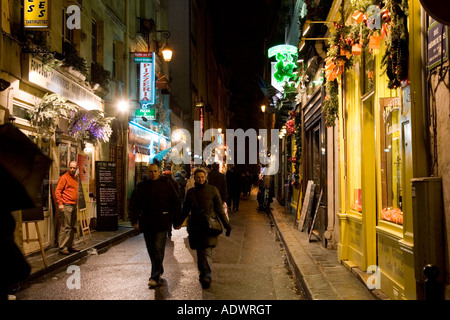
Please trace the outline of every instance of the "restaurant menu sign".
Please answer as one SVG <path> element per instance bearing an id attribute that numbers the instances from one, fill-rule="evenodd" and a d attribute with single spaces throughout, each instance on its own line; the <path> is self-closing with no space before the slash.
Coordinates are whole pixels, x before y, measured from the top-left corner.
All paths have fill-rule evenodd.
<path id="1" fill-rule="evenodd" d="M 116 173 L 117 165 L 115 162 L 101 161 L 95 161 L 96 189 L 97 213 L 97 231 L 116 231 L 118 228 L 118 217 L 117 196 Z"/>

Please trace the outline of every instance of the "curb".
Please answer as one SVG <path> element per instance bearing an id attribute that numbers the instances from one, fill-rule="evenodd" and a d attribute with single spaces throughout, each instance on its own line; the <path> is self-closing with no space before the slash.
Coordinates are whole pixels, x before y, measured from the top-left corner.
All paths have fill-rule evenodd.
<path id="1" fill-rule="evenodd" d="M 89 251 L 93 249 L 99 251 L 105 249 L 110 246 L 114 245 L 140 233 L 133 228 L 129 228 L 129 229 L 117 235 L 88 247 L 83 249 L 79 252 L 66 256 L 51 264 L 41 269 L 36 270 L 30 274 L 28 278 L 15 285 L 22 286 L 40 277 L 47 275 L 60 269 L 65 266 L 69 265 L 90 255 Z"/>
<path id="2" fill-rule="evenodd" d="M 273 208 L 270 211 L 270 216 L 273 221 L 280 239 L 286 251 L 290 264 L 293 269 L 295 280 L 302 289 L 309 300 L 317 300 L 322 299 L 335 300 L 339 299 L 332 288 L 321 274 L 312 258 L 299 246 L 296 249 L 288 245 L 289 238 L 294 241 L 298 241 L 294 234 L 290 230 L 291 227 L 284 221 L 276 217 L 273 212 L 277 208 Z M 320 287 L 319 292 L 313 289 L 314 286 L 312 282 L 319 283 Z M 301 269 L 308 270 L 309 276 Z"/>
<path id="3" fill-rule="evenodd" d="M 327 280 L 309 252 L 301 245 L 300 240 L 293 231 L 291 226 L 284 219 L 276 207 L 272 207 L 269 214 L 276 228 L 278 236 L 282 243 L 286 251 L 289 262 L 293 270 L 293 273 L 298 286 L 302 288 L 307 298 L 311 300 L 342 300 L 342 297 Z M 344 262 L 340 262 L 341 265 L 345 266 L 350 273 L 363 284 L 365 285 L 366 274 L 356 267 L 349 268 Z M 381 290 L 375 289 L 369 290 L 367 287 L 367 291 L 377 300 L 389 300 L 388 296 L 381 292 Z M 295 243 L 299 245 L 291 245 Z"/>

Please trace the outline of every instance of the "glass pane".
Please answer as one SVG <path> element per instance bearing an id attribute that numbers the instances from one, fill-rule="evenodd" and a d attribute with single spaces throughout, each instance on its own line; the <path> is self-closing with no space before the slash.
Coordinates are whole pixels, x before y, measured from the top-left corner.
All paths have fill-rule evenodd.
<path id="1" fill-rule="evenodd" d="M 362 212 L 361 191 L 361 111 L 358 101 L 349 106 L 348 139 L 348 159 L 349 167 L 348 171 L 350 207 L 354 211 Z"/>
<path id="2" fill-rule="evenodd" d="M 374 89 L 375 83 L 374 59 L 374 54 L 368 49 L 367 45 L 364 51 L 364 94 L 365 94 L 369 92 Z"/>
<path id="3" fill-rule="evenodd" d="M 380 219 L 403 225 L 402 200 L 402 162 L 400 124 L 400 99 L 396 98 L 389 98 L 381 100 L 382 117 L 384 124 L 382 131 L 382 190 L 383 197 L 382 202 L 383 206 Z"/>

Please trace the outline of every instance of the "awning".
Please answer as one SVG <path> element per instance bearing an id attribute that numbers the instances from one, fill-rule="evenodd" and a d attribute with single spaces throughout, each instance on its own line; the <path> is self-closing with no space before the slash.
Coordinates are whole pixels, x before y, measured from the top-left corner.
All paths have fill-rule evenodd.
<path id="1" fill-rule="evenodd" d="M 159 161 L 162 161 L 167 154 L 172 150 L 172 147 L 169 148 L 161 151 L 152 158 L 155 159 Z"/>

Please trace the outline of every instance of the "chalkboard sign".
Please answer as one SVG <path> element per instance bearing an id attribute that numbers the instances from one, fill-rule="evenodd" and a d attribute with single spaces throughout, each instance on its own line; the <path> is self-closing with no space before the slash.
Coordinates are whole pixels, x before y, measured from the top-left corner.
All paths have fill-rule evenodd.
<path id="1" fill-rule="evenodd" d="M 314 181 L 310 180 L 308 182 L 304 200 L 302 207 L 301 216 L 300 215 L 299 230 L 303 232 L 304 223 L 307 216 L 309 216 L 312 209 L 314 193 L 315 189 Z"/>
<path id="2" fill-rule="evenodd" d="M 102 231 L 114 231 L 118 229 L 118 217 L 117 196 L 116 173 L 117 165 L 115 162 L 99 161 L 95 161 L 95 167 L 97 203 L 97 230 Z"/>
<path id="3" fill-rule="evenodd" d="M 429 20 L 428 36 L 427 43 L 428 51 L 427 58 L 427 65 L 429 70 L 434 68 L 444 62 L 448 60 L 448 40 L 447 27 L 440 23 L 430 17 Z"/>
<path id="4" fill-rule="evenodd" d="M 40 221 L 44 220 L 44 215 L 43 202 L 42 193 L 40 192 L 35 195 L 34 201 L 35 205 L 35 207 L 34 208 L 26 209 L 22 210 L 22 222 Z"/>

